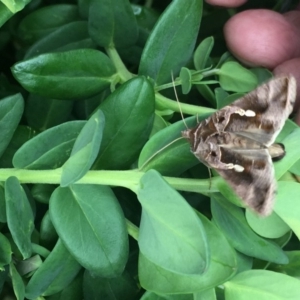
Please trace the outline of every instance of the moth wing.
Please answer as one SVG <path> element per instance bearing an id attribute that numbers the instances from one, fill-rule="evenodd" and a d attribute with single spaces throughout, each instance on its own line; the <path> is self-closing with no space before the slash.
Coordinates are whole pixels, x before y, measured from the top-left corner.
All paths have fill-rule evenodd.
<path id="1" fill-rule="evenodd" d="M 243 166 L 244 170 L 242 172 L 238 172 L 234 169 L 216 169 L 217 172 L 226 180 L 236 193 L 246 204 L 249 207 L 253 210 L 262 215 L 267 215 L 271 213 L 275 196 L 276 188 L 276 184 L 274 178 L 274 170 L 271 157 L 270 156 L 267 149 L 250 150 L 244 149 L 239 149 L 221 148 L 222 154 L 222 163 L 234 163 Z"/>
<path id="2" fill-rule="evenodd" d="M 253 91 L 247 94 L 243 97 L 237 100 L 230 105 L 225 107 L 215 114 L 225 114 L 229 110 L 236 107 L 240 108 L 245 111 L 250 111 L 255 114 L 252 116 L 242 116 L 236 113 L 231 113 L 227 125 L 222 129 L 225 131 L 234 132 L 235 134 L 249 138 L 267 146 L 271 145 L 281 130 L 286 120 L 291 113 L 295 102 L 296 92 L 296 81 L 294 77 L 290 76 L 283 77 L 277 77 L 262 85 Z M 215 117 L 220 117 L 216 115 Z"/>

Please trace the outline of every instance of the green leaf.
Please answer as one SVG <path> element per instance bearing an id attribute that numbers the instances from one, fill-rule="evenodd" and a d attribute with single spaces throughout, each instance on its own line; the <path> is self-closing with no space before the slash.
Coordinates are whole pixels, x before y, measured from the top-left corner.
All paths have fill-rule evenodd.
<path id="1" fill-rule="evenodd" d="M 24 59 L 28 59 L 33 57 L 44 53 L 57 52 L 67 51 L 77 49 L 96 48 L 95 43 L 91 39 L 88 32 L 88 25 L 87 21 L 75 21 L 61 26 L 54 31 L 42 38 L 32 45 L 27 51 L 25 55 Z"/>
<path id="2" fill-rule="evenodd" d="M 182 87 L 182 93 L 184 94 L 188 94 L 191 89 L 192 86 L 191 81 L 191 73 L 189 69 L 184 67 L 182 68 L 181 69 L 180 74 L 179 76 L 181 81 Z"/>
<path id="3" fill-rule="evenodd" d="M 299 280 L 283 274 L 279 274 L 271 271 L 263 270 L 251 270 L 237 274 L 233 279 L 229 281 L 224 284 L 225 288 L 225 296 L 226 300 L 247 299 L 256 299 L 263 300 L 278 299 L 285 300 L 287 299 L 292 300 L 296 300 L 300 299 L 300 284 Z M 280 288 L 277 286 L 280 282 Z"/>
<path id="4" fill-rule="evenodd" d="M 128 168 L 137 158 L 139 152 L 148 139 L 153 125 L 155 103 L 153 86 L 145 77 L 137 77 L 128 81 L 121 86 L 104 101 L 99 107 L 105 115 L 106 120 L 100 152 L 92 169 L 121 169 Z"/>
<path id="5" fill-rule="evenodd" d="M 54 297 L 47 298 L 50 300 L 56 300 L 54 299 L 53 299 L 55 296 L 59 295 L 60 298 L 57 300 L 80 300 L 84 299 L 83 296 L 82 281 L 82 277 L 83 277 L 81 273 L 79 273 L 77 277 L 60 293 L 52 296 Z"/>
<path id="6" fill-rule="evenodd" d="M 283 250 L 276 244 L 260 237 L 253 232 L 247 223 L 242 210 L 229 202 L 220 194 L 214 194 L 212 198 L 211 207 L 213 218 L 214 221 L 235 249 L 249 256 L 280 264 L 286 264 L 288 260 Z"/>
<path id="7" fill-rule="evenodd" d="M 9 20 L 14 14 L 1 2 L 0 3 L 0 26 L 1 28 L 4 23 L 5 25 L 5 22 Z"/>
<path id="8" fill-rule="evenodd" d="M 70 154 L 75 140 L 86 121 L 71 121 L 49 129 L 43 132 L 27 142 L 16 152 L 13 158 L 13 164 L 15 168 L 32 169 L 54 169 L 59 167 L 66 161 Z"/>
<path id="9" fill-rule="evenodd" d="M 0 159 L 0 167 L 3 168 L 10 168 L 14 167 L 12 161 L 14 156 L 18 149 L 26 142 L 32 138 L 37 134 L 36 131 L 31 128 L 27 126 L 19 125 L 16 129 L 9 144 Z"/>
<path id="10" fill-rule="evenodd" d="M 150 170 L 141 178 L 140 185 L 137 192 L 138 198 L 142 206 L 142 214 L 138 242 L 141 253 L 149 260 L 160 267 L 168 270 L 174 272 L 186 274 L 198 274 L 205 273 L 209 266 L 209 250 L 203 226 L 200 220 L 194 211 L 179 194 L 164 181 L 160 174 L 153 170 Z"/>
<path id="11" fill-rule="evenodd" d="M 100 148 L 105 121 L 105 117 L 101 110 L 97 110 L 91 117 L 84 126 L 78 136 L 75 142 L 69 159 L 66 161 L 62 167 L 61 186 L 64 187 L 69 185 L 77 181 L 86 174 L 86 172 L 90 169 L 96 158 L 98 154 Z"/>
<path id="12" fill-rule="evenodd" d="M 237 62 L 230 61 L 224 63 L 218 71 L 219 81 L 222 88 L 227 91 L 240 92 L 248 92 L 256 88 L 258 84 L 257 77 L 249 70 L 243 67 Z"/>
<path id="13" fill-rule="evenodd" d="M 0 272 L 3 272 L 4 268 L 4 266 L 8 265 L 11 262 L 12 258 L 12 251 L 10 243 L 8 239 L 1 233 L 0 234 Z"/>
<path id="14" fill-rule="evenodd" d="M 291 230 L 289 226 L 275 213 L 272 213 L 270 216 L 263 218 L 252 212 L 248 210 L 246 210 L 246 218 L 248 223 L 253 230 L 258 234 L 263 237 L 270 238 L 278 238 L 286 234 L 287 232 Z"/>
<path id="15" fill-rule="evenodd" d="M 79 20 L 78 9 L 76 5 L 64 4 L 58 4 L 44 7 L 34 11 L 26 16 L 20 23 L 18 30 L 18 35 L 25 43 L 30 44 L 34 43 L 34 42 L 52 32 L 63 25 L 75 21 Z"/>
<path id="16" fill-rule="evenodd" d="M 2 4 L 3 3 L 8 7 L 11 12 L 15 13 L 23 9 L 27 3 L 28 4 L 30 1 L 28 0 L 2 0 Z"/>
<path id="17" fill-rule="evenodd" d="M 1 134 L 0 151 L 0 156 L 3 154 L 11 140 L 16 129 L 19 123 L 23 113 L 24 107 L 24 102 L 23 98 L 21 94 L 15 94 L 17 95 L 10 96 L 5 98 L 0 101 L 0 130 Z"/>
<path id="18" fill-rule="evenodd" d="M 33 127 L 37 130 L 42 131 L 65 122 L 69 121 L 73 105 L 73 101 L 64 101 L 53 99 L 44 98 L 44 97 L 33 94 L 30 94 L 26 101 L 25 114 L 26 120 L 29 126 Z"/>
<path id="19" fill-rule="evenodd" d="M 135 299 L 139 288 L 131 275 L 126 271 L 123 272 L 122 275 L 112 278 L 108 278 L 98 277 L 93 276 L 87 271 L 85 271 L 83 280 L 83 284 L 84 298 L 83 299 L 90 300 L 95 299 L 122 299 L 126 300 Z"/>
<path id="20" fill-rule="evenodd" d="M 59 292 L 65 288 L 75 277 L 82 267 L 79 264 L 71 255 L 59 239 L 54 248 L 49 255 L 38 269 L 30 279 L 26 287 L 26 297 L 29 299 L 35 299 L 42 295 L 46 296 L 54 294 Z"/>
<path id="21" fill-rule="evenodd" d="M 52 193 L 56 187 L 56 185 L 46 184 L 36 184 L 32 186 L 31 190 L 31 194 L 35 201 L 46 204 L 49 204 L 49 200 Z"/>
<path id="22" fill-rule="evenodd" d="M 6 211 L 5 195 L 4 190 L 3 183 L 1 183 L 0 188 L 0 221 L 1 223 L 5 223 L 7 222 Z"/>
<path id="23" fill-rule="evenodd" d="M 138 31 L 137 22 L 130 4 L 129 0 L 95 0 L 91 2 L 89 13 L 89 32 L 91 37 L 99 47 L 115 47 L 119 48 L 128 47 L 135 44 L 138 37 Z"/>
<path id="24" fill-rule="evenodd" d="M 154 79 L 157 85 L 159 85 L 170 81 L 172 71 L 175 76 L 191 57 L 196 41 L 200 24 L 202 11 L 202 0 L 192 0 L 188 1 L 182 0 L 174 0 L 163 13 L 151 33 L 144 48 L 139 68 L 139 74 L 148 76 Z"/>
<path id="25" fill-rule="evenodd" d="M 50 217 L 49 211 L 47 211 L 41 221 L 40 226 L 40 244 L 48 248 L 52 248 L 55 244 L 58 238 L 58 236 L 53 225 L 51 220 Z"/>
<path id="26" fill-rule="evenodd" d="M 211 35 L 211 37 L 208 37 L 201 41 L 201 42 L 196 49 L 194 53 L 194 58 L 193 56 L 194 63 L 196 70 L 202 70 L 207 67 L 207 62 L 210 56 L 210 54 L 214 45 L 214 39 Z"/>
<path id="27" fill-rule="evenodd" d="M 6 200 L 7 220 L 7 224 L 13 239 L 24 259 L 29 258 L 32 252 L 31 237 L 34 227 L 34 222 L 33 213 L 29 202 L 24 191 L 17 178 L 12 176 L 7 179 L 5 183 L 5 196 Z"/>
<path id="28" fill-rule="evenodd" d="M 69 251 L 82 266 L 87 269 L 93 274 L 105 277 L 111 277 L 118 276 L 123 272 L 128 256 L 128 238 L 124 216 L 119 204 L 111 189 L 105 186 L 89 185 L 72 185 L 66 188 L 57 188 L 52 195 L 50 201 L 50 215 L 55 229 Z"/>
<path id="29" fill-rule="evenodd" d="M 15 64 L 11 69 L 14 76 L 19 83 L 28 91 L 45 97 L 66 100 L 74 100 L 89 97 L 98 93 L 107 88 L 113 80 L 115 69 L 109 58 L 103 53 L 97 50 L 91 49 L 80 49 L 57 53 L 43 54 L 33 58 Z"/>
<path id="30" fill-rule="evenodd" d="M 214 107 L 216 106 L 216 101 L 215 96 L 210 87 L 208 86 L 210 85 L 202 84 L 197 84 L 196 87 L 198 91 L 202 96 L 205 99 Z"/>
<path id="31" fill-rule="evenodd" d="M 299 150 L 300 146 L 300 128 L 296 128 L 294 131 L 281 141 L 281 143 L 283 143 L 285 147 L 286 154 L 283 159 L 282 159 L 274 164 L 275 168 L 275 171 L 276 179 L 278 179 L 282 177 L 300 158 L 300 154 Z"/>
<path id="32" fill-rule="evenodd" d="M 140 154 L 138 164 L 139 170 L 144 172 L 151 169 L 154 169 L 167 176 L 172 175 L 178 175 L 182 173 L 186 170 L 199 163 L 195 156 L 190 153 L 190 145 L 183 138 L 175 142 L 173 142 L 181 136 L 181 131 L 186 130 L 185 124 L 190 128 L 196 125 L 196 117 L 192 117 L 185 120 L 185 123 L 182 121 L 176 122 L 155 134 L 144 146 Z"/>
<path id="33" fill-rule="evenodd" d="M 198 214 L 204 227 L 210 248 L 211 258 L 208 270 L 203 274 L 196 274 L 192 275 L 173 272 L 153 263 L 149 260 L 141 253 L 139 257 L 139 278 L 141 286 L 147 290 L 150 290 L 156 293 L 193 293 L 203 291 L 212 288 L 225 282 L 235 273 L 237 266 L 235 251 L 232 248 L 224 236 L 213 223 L 212 223 L 202 215 Z"/>
<path id="34" fill-rule="evenodd" d="M 6 281 L 9 280 L 8 273 L 9 270 L 8 265 L 7 265 L 4 270 L 0 272 L 0 293 L 2 293 L 3 287 Z"/>
<path id="35" fill-rule="evenodd" d="M 25 296 L 25 287 L 23 281 L 21 277 L 17 271 L 13 263 L 11 262 L 9 266 L 11 281 L 12 279 L 12 284 L 14 292 L 15 295 L 17 300 L 23 300 Z"/>
<path id="36" fill-rule="evenodd" d="M 281 131 L 277 137 L 276 140 L 276 142 L 278 142 L 282 143 L 283 139 L 284 139 L 290 134 L 297 128 L 299 127 L 298 125 L 291 120 L 289 119 L 287 119 Z"/>
<path id="37" fill-rule="evenodd" d="M 278 193 L 276 199 L 274 210 L 279 216 L 293 231 L 296 236 L 300 239 L 300 222 L 299 218 L 300 210 L 298 203 L 300 195 L 300 188 L 299 183 L 295 182 L 288 182 L 278 181 Z"/>
<path id="38" fill-rule="evenodd" d="M 232 103 L 236 100 L 237 100 L 245 95 L 244 93 L 236 93 L 228 95 L 225 99 L 223 99 L 221 103 L 219 102 L 217 102 L 217 106 L 219 110 L 220 109 L 227 105 L 231 104 Z"/>
<path id="39" fill-rule="evenodd" d="M 146 291 L 140 299 L 141 300 L 216 300 L 215 290 L 213 289 L 209 289 L 209 290 L 198 292 L 191 294 L 172 294 L 168 295 L 164 294 L 156 294 L 152 292 L 148 291 Z"/>
<path id="40" fill-rule="evenodd" d="M 290 276 L 295 278 L 299 278 L 300 276 L 300 251 L 298 250 L 294 250 L 296 251 L 286 251 L 286 253 L 289 259 L 289 263 L 285 265 L 271 265 L 272 268 L 277 272 L 279 272 Z"/>

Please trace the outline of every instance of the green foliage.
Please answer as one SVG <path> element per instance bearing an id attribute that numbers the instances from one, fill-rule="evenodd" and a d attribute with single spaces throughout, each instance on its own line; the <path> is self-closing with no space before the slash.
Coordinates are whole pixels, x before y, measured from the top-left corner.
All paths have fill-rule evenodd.
<path id="1" fill-rule="evenodd" d="M 261 68 L 247 69 L 227 52 L 220 53 L 226 46 L 221 34 L 224 22 L 233 11 L 212 7 L 200 0 L 147 1 L 111 0 L 79 0 L 77 4 L 53 0 L 50 6 L 41 1 L 34 1 L 24 8 L 28 1 L 4 0 L 0 3 L 0 48 L 2 60 L 0 82 L 0 278 L 0 299 L 86 300 L 93 299 L 172 299 L 179 300 L 206 299 L 300 299 L 299 266 L 300 211 L 299 206 L 300 187 L 291 174 L 300 175 L 300 129 L 289 119 L 277 139 L 285 145 L 286 155 L 275 167 L 278 190 L 273 214 L 264 219 L 241 207 L 242 203 L 224 180 L 217 176 L 210 178 L 206 169 L 190 152 L 188 143 L 181 138 L 181 131 L 192 127 L 218 109 L 230 103 L 270 77 L 270 72 Z M 174 85 L 182 104 L 175 101 Z M 190 116 L 183 121 L 179 111 Z"/>

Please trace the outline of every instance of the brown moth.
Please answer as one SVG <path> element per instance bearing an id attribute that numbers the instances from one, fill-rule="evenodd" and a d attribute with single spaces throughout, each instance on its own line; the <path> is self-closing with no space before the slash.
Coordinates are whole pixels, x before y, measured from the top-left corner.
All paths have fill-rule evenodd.
<path id="1" fill-rule="evenodd" d="M 276 138 L 293 109 L 296 95 L 296 79 L 291 76 L 274 78 L 231 104 L 221 109 L 205 120 L 201 122 L 194 128 L 183 131 L 181 135 L 190 142 L 192 153 L 204 164 L 210 168 L 214 168 L 229 184 L 246 205 L 258 213 L 265 216 L 271 213 L 276 191 L 276 185 L 272 158 L 280 158 L 284 156 L 284 149 L 282 144 L 273 144 Z"/>

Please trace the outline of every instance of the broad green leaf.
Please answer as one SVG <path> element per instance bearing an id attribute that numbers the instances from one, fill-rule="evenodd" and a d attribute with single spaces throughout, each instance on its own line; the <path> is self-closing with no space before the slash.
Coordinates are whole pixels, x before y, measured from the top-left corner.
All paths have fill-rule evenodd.
<path id="1" fill-rule="evenodd" d="M 8 239 L 1 233 L 0 234 L 0 272 L 3 272 L 4 268 L 4 266 L 8 265 L 11 262 L 12 258 L 12 251 L 10 243 Z"/>
<path id="2" fill-rule="evenodd" d="M 1 0 L 1 2 L 5 4 L 12 13 L 15 13 L 23 9 L 27 3 L 28 4 L 31 1 L 29 0 Z"/>
<path id="3" fill-rule="evenodd" d="M 46 130 L 24 144 L 15 154 L 13 158 L 13 164 L 15 168 L 32 169 L 54 169 L 59 167 L 66 161 L 70 154 L 75 140 L 86 121 L 71 121 Z"/>
<path id="4" fill-rule="evenodd" d="M 7 224 L 13 239 L 24 259 L 29 258 L 32 252 L 31 237 L 34 227 L 34 222 L 33 213 L 29 202 L 24 191 L 17 178 L 12 176 L 7 179 L 5 183 L 5 193 L 7 216 Z"/>
<path id="5" fill-rule="evenodd" d="M 282 143 L 282 141 L 296 129 L 300 127 L 290 119 L 287 119 L 281 131 L 277 137 L 276 140 L 276 142 L 278 142 Z"/>
<path id="6" fill-rule="evenodd" d="M 38 202 L 46 204 L 49 204 L 49 200 L 52 193 L 56 187 L 56 185 L 46 184 L 37 184 L 33 185 L 30 191 L 33 198 Z"/>
<path id="7" fill-rule="evenodd" d="M 73 101 L 63 101 L 54 99 L 50 99 L 40 96 L 34 94 L 30 94 L 26 101 L 25 114 L 26 120 L 29 126 L 37 130 L 42 131 L 68 121 L 69 121 L 73 105 Z"/>
<path id="8" fill-rule="evenodd" d="M 298 204 L 300 197 L 300 184 L 296 182 L 290 182 L 278 181 L 278 193 L 276 199 L 274 210 L 279 216 L 293 231 L 296 236 L 300 239 L 300 221 L 299 217 L 300 213 L 300 208 Z"/>
<path id="9" fill-rule="evenodd" d="M 38 269 L 30 279 L 26 287 L 26 297 L 29 299 L 35 299 L 43 294 L 45 296 L 54 294 L 64 289 L 75 277 L 81 268 L 79 264 L 71 255 L 59 239 L 55 246 L 49 255 Z"/>
<path id="10" fill-rule="evenodd" d="M 286 154 L 283 159 L 282 159 L 274 164 L 275 168 L 275 174 L 277 179 L 281 178 L 300 158 L 300 150 L 299 152 L 300 144 L 300 128 L 296 128 L 294 131 L 281 141 L 281 143 L 283 143 L 285 147 Z"/>
<path id="11" fill-rule="evenodd" d="M 156 293 L 168 294 L 189 293 L 193 293 L 203 291 L 212 288 L 225 282 L 235 274 L 237 266 L 235 251 L 232 248 L 224 236 L 213 223 L 212 223 L 202 215 L 198 214 L 204 227 L 208 240 L 209 248 L 210 246 L 211 259 L 208 270 L 203 274 L 198 274 L 192 275 L 173 272 L 153 263 L 149 260 L 140 252 L 139 261 L 139 278 L 141 286 L 146 290 L 150 290 Z"/>
<path id="12" fill-rule="evenodd" d="M 289 276 L 265 270 L 250 270 L 238 274 L 232 279 L 224 284 L 225 288 L 225 296 L 226 300 L 245 300 L 249 299 L 270 300 L 296 300 L 300 299 L 300 282 L 299 280 Z"/>
<path id="13" fill-rule="evenodd" d="M 262 238 L 254 233 L 248 225 L 241 208 L 239 208 L 229 202 L 220 194 L 214 194 L 212 198 L 211 205 L 213 219 L 216 224 L 233 246 L 237 250 L 249 256 L 280 264 L 286 264 L 288 260 L 284 252 L 277 244 Z"/>
<path id="14" fill-rule="evenodd" d="M 129 0 L 95 0 L 91 2 L 89 13 L 89 32 L 92 39 L 101 47 L 115 47 L 119 48 L 128 47 L 135 44 L 138 37 L 138 31 L 137 22 L 130 4 Z"/>
<path id="15" fill-rule="evenodd" d="M 0 272 L 0 293 L 2 293 L 3 287 L 5 283 L 9 278 L 8 276 L 9 270 L 9 266 L 7 265 L 4 270 Z"/>
<path id="16" fill-rule="evenodd" d="M 209 266 L 210 256 L 205 232 L 202 224 L 196 213 L 180 194 L 168 185 L 156 171 L 150 170 L 141 178 L 140 185 L 137 192 L 138 198 L 142 206 L 142 214 L 138 241 L 140 250 L 147 259 L 165 269 L 170 271 L 188 275 L 205 273 Z"/>
<path id="17" fill-rule="evenodd" d="M 54 5 L 43 7 L 39 9 L 34 11 L 26 16 L 20 23 L 18 30 L 18 35 L 22 40 L 28 44 L 32 44 L 39 39 L 47 35 L 63 25 L 75 21 L 79 20 L 78 9 L 76 5 L 64 4 L 57 4 L 59 5 Z"/>
<path id="18" fill-rule="evenodd" d="M 215 96 L 213 92 L 209 86 L 210 85 L 202 84 L 197 84 L 196 87 L 198 91 L 202 96 L 205 99 L 214 107 L 216 106 L 216 101 Z"/>
<path id="19" fill-rule="evenodd" d="M 248 210 L 246 210 L 246 218 L 248 223 L 253 230 L 255 232 L 261 236 L 263 237 L 270 238 L 278 238 L 284 235 L 289 231 L 291 230 L 289 226 L 275 213 L 272 213 L 270 216 L 263 218 L 252 212 Z"/>
<path id="20" fill-rule="evenodd" d="M 5 98 L 0 101 L 0 130 L 1 134 L 0 151 L 0 156 L 2 155 L 10 142 L 23 114 L 24 106 L 24 102 L 23 98 L 21 94 L 15 94 L 17 95 L 10 96 Z"/>
<path id="21" fill-rule="evenodd" d="M 59 52 L 77 49 L 96 48 L 96 44 L 92 41 L 88 33 L 88 25 L 87 21 L 76 21 L 70 23 L 64 24 L 58 28 L 54 31 L 42 38 L 32 45 L 27 51 L 25 55 L 24 59 L 28 59 L 41 54 L 46 53 L 55 52 Z"/>
<path id="22" fill-rule="evenodd" d="M 240 65 L 238 62 L 230 61 L 224 63 L 218 71 L 219 81 L 222 88 L 227 91 L 240 92 L 248 92 L 256 88 L 257 84 L 258 84 L 257 77 L 249 70 Z"/>
<path id="23" fill-rule="evenodd" d="M 48 249 L 52 248 L 55 244 L 58 238 L 57 232 L 56 231 L 52 223 L 50 216 L 49 211 L 47 211 L 41 221 L 40 226 L 40 244 L 48 248 Z"/>
<path id="24" fill-rule="evenodd" d="M 236 273 L 239 273 L 244 271 L 249 270 L 253 268 L 253 258 L 243 254 L 237 251 L 236 250 L 237 264 L 238 268 Z"/>
<path id="25" fill-rule="evenodd" d="M 172 71 L 176 76 L 179 71 L 191 57 L 196 41 L 200 24 L 202 11 L 202 0 L 192 0 L 188 1 L 182 0 L 174 0 L 163 13 L 151 33 L 143 51 L 139 68 L 139 74 L 148 76 L 155 80 L 156 84 L 159 85 L 170 81 Z"/>
<path id="26" fill-rule="evenodd" d="M 194 53 L 194 58 L 193 56 L 194 63 L 196 70 L 202 70 L 207 67 L 207 62 L 209 58 L 211 51 L 214 45 L 214 38 L 211 36 L 212 37 L 208 37 L 201 41 L 201 42 L 197 47 Z"/>
<path id="27" fill-rule="evenodd" d="M 7 222 L 6 211 L 5 195 L 3 183 L 1 183 L 0 188 L 0 221 L 1 223 L 5 223 Z"/>
<path id="28" fill-rule="evenodd" d="M 234 93 L 229 95 L 224 99 L 223 100 L 221 103 L 217 103 L 218 107 L 218 109 L 220 109 L 227 105 L 231 104 L 232 103 L 236 100 L 237 100 L 245 95 L 244 93 Z"/>
<path id="29" fill-rule="evenodd" d="M 109 87 L 113 79 L 115 73 L 115 69 L 110 59 L 103 53 L 97 50 L 91 49 L 80 49 L 57 53 L 42 54 L 33 58 L 17 63 L 11 68 L 13 74 L 17 81 L 28 91 L 45 97 L 66 100 L 73 100 L 86 98 L 94 95 Z"/>
<path id="30" fill-rule="evenodd" d="M 156 294 L 150 291 L 146 291 L 140 299 L 141 300 L 216 300 L 215 290 L 213 289 L 207 289 L 209 290 L 194 293 L 192 294 L 173 294 L 169 295 L 165 294 Z"/>
<path id="31" fill-rule="evenodd" d="M 28 126 L 20 125 L 16 128 L 11 140 L 3 154 L 0 159 L 0 167 L 3 168 L 13 168 L 13 158 L 18 149 L 26 142 L 34 137 L 37 133 L 37 132 Z"/>
<path id="32" fill-rule="evenodd" d="M 100 152 L 92 169 L 121 169 L 128 168 L 136 159 L 141 149 L 148 139 L 153 125 L 155 103 L 153 86 L 145 77 L 137 77 L 128 81 L 113 92 L 99 107 L 105 115 L 105 125 Z"/>
<path id="33" fill-rule="evenodd" d="M 78 136 L 75 142 L 69 159 L 66 161 L 62 167 L 61 186 L 64 187 L 69 185 L 77 181 L 86 174 L 86 172 L 90 169 L 96 158 L 98 154 L 100 148 L 105 121 L 105 117 L 101 110 L 97 110 L 91 117 L 84 126 Z"/>
<path id="34" fill-rule="evenodd" d="M 133 278 L 129 272 L 125 271 L 119 276 L 112 278 L 105 278 L 101 277 L 93 276 L 87 271 L 85 271 L 83 281 L 84 299 L 88 300 L 91 299 L 122 299 L 126 300 L 135 299 L 138 292 L 139 288 Z"/>
<path id="35" fill-rule="evenodd" d="M 251 72 L 255 74 L 257 78 L 259 83 L 263 83 L 269 80 L 273 77 L 273 75 L 271 71 L 265 68 L 259 67 L 255 68 L 250 68 Z"/>
<path id="36" fill-rule="evenodd" d="M 80 300 L 84 299 L 83 296 L 82 281 L 83 274 L 81 273 L 79 273 L 75 279 L 60 293 L 52 296 L 54 297 L 58 295 L 59 295 L 60 298 L 56 300 Z M 48 300 L 55 300 L 55 298 L 53 299 L 50 297 L 49 296 Z"/>
<path id="37" fill-rule="evenodd" d="M 219 87 L 214 90 L 215 96 L 217 107 L 219 109 L 223 106 L 226 106 L 226 104 L 224 105 L 223 104 L 226 98 L 228 97 L 229 93 L 228 93 L 224 90 L 221 88 Z"/>
<path id="38" fill-rule="evenodd" d="M 286 253 L 289 259 L 289 263 L 285 265 L 275 265 L 275 264 L 270 266 L 274 271 L 282 273 L 298 279 L 300 278 L 300 251 L 298 250 L 294 250 L 296 251 L 286 251 Z"/>
<path id="39" fill-rule="evenodd" d="M 105 186 L 89 185 L 84 185 L 72 185 L 66 188 L 57 188 L 52 195 L 50 201 L 50 213 L 51 219 L 56 230 L 66 247 L 79 263 L 93 274 L 105 277 L 113 277 L 118 276 L 123 272 L 128 256 L 128 239 L 124 216 L 119 204 L 111 189 Z"/>
<path id="40" fill-rule="evenodd" d="M 9 7 L 5 6 L 1 1 L 0 4 L 0 27 L 14 15 L 8 8 Z"/>
<path id="41" fill-rule="evenodd" d="M 185 140 L 183 138 L 175 142 L 173 142 L 181 136 L 181 131 L 186 130 L 185 124 L 190 128 L 196 125 L 196 117 L 192 117 L 184 120 L 186 122 L 180 121 L 173 124 L 160 131 L 150 138 L 143 148 L 140 154 L 138 164 L 139 170 L 144 172 L 151 169 L 155 169 L 164 175 L 178 175 L 200 162 L 190 152 L 190 144 Z"/>
<path id="42" fill-rule="evenodd" d="M 12 282 L 13 290 L 17 300 L 23 300 L 25 295 L 25 287 L 22 279 L 12 261 L 9 266 L 10 274 L 10 275 Z"/>

